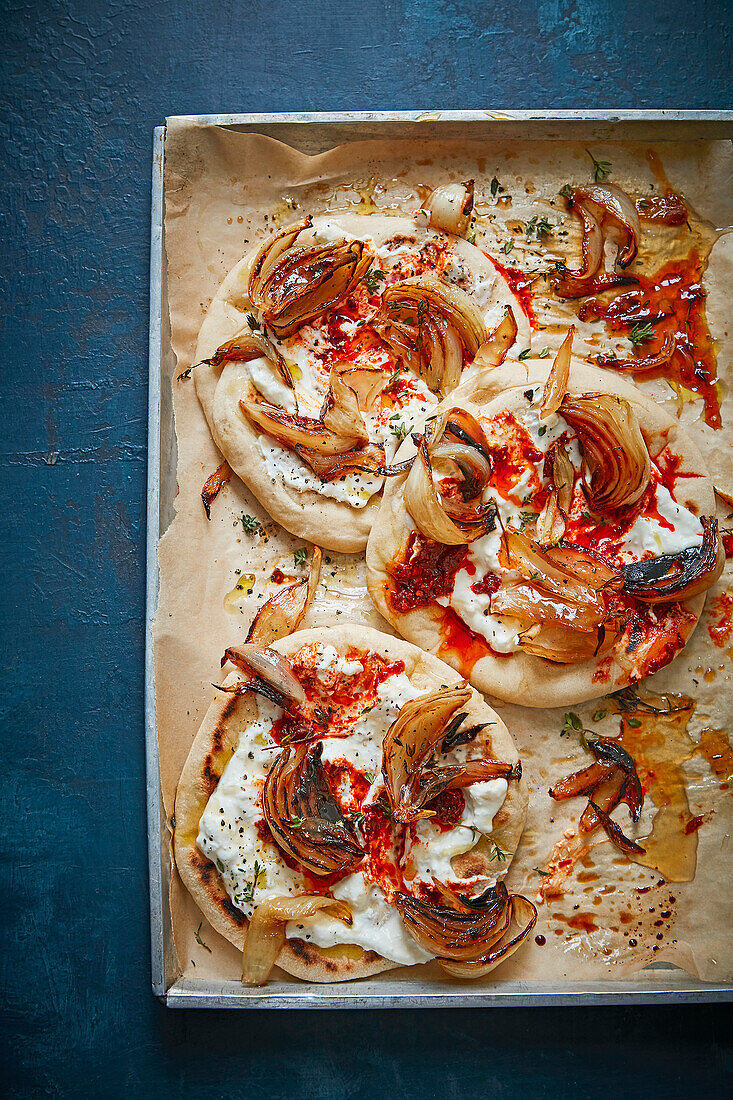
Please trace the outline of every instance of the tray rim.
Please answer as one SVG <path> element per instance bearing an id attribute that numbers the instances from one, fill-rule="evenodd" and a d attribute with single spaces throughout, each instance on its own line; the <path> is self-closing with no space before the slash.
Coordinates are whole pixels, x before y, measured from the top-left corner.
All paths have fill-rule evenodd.
<path id="1" fill-rule="evenodd" d="M 152 992 L 171 1008 L 353 1009 L 474 1007 L 726 1002 L 733 1000 L 733 985 L 703 982 L 675 967 L 649 969 L 622 981 L 562 982 L 510 981 L 463 989 L 447 982 L 392 981 L 392 988 L 385 992 L 389 979 L 367 979 L 351 983 L 320 985 L 280 981 L 261 989 L 246 989 L 235 982 L 199 981 L 179 976 L 168 981 L 166 951 L 167 911 L 163 837 L 164 819 L 160 787 L 154 675 L 153 624 L 157 608 L 159 587 L 157 546 L 160 535 L 161 419 L 161 386 L 164 265 L 164 141 L 168 121 L 192 121 L 203 125 L 274 126 L 375 123 L 510 122 L 668 122 L 705 122 L 722 124 L 723 136 L 733 137 L 733 110 L 590 110 L 556 111 L 512 110 L 245 113 L 171 116 L 153 130 L 150 277 L 147 502 L 146 519 L 145 706 L 146 789 Z"/>

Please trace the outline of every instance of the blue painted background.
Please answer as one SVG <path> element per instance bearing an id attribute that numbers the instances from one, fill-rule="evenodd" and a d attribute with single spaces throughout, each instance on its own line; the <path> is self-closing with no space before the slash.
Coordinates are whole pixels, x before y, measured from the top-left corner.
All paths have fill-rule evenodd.
<path id="1" fill-rule="evenodd" d="M 712 1007 L 353 1014 L 172 1014 L 149 994 L 143 762 L 143 620 L 149 185 L 152 128 L 168 114 L 231 111 L 496 107 L 727 107 L 730 103 L 731 7 L 722 1 L 559 0 L 487 3 L 471 0 L 179 2 L 74 0 L 22 3 L 4 0 L 0 4 L 0 147 L 4 261 L 0 273 L 3 527 L 0 857 L 2 861 L 0 1088 L 8 1096 L 371 1097 L 375 1095 L 549 1097 L 625 1094 L 683 1092 L 723 1091 L 731 1067 L 723 1014 Z"/>

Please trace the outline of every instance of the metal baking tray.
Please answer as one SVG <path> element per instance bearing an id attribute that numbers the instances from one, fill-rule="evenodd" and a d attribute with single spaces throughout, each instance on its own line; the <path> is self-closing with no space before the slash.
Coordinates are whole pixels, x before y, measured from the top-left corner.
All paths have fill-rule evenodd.
<path id="1" fill-rule="evenodd" d="M 701 982 L 675 967 L 658 964 L 622 981 L 564 982 L 497 981 L 462 987 L 451 981 L 414 979 L 399 972 L 349 983 L 307 984 L 286 978 L 269 982 L 265 988 L 245 988 L 237 981 L 200 981 L 180 976 L 173 943 L 168 900 L 172 869 L 159 782 L 152 630 L 158 597 L 157 543 L 173 517 L 173 502 L 176 490 L 176 448 L 170 383 L 173 371 L 164 267 L 163 184 L 165 126 L 154 130 L 152 195 L 150 302 L 145 720 L 146 730 L 147 798 L 153 992 L 170 1007 L 303 1008 L 346 1008 L 452 1007 L 669 1002 L 680 1003 L 733 1000 L 733 986 Z M 681 141 L 733 139 L 733 111 L 597 111 L 444 111 L 260 114 L 185 116 L 190 121 L 263 133 L 310 154 L 350 141 L 374 138 L 470 138 L 482 140 Z"/>

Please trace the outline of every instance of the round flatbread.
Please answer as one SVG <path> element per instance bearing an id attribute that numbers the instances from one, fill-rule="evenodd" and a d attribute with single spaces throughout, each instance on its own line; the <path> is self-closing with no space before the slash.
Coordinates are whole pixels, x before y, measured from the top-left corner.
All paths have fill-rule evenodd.
<path id="1" fill-rule="evenodd" d="M 384 899 L 394 887 L 412 892 L 440 877 L 470 887 L 504 875 L 518 846 L 524 824 L 528 796 L 524 779 L 478 784 L 475 797 L 466 790 L 460 819 L 455 818 L 455 799 L 451 802 L 453 817 L 440 828 L 430 822 L 398 827 L 377 806 L 363 810 L 359 830 L 368 853 L 363 868 L 326 887 L 350 903 L 355 913 L 352 931 L 334 920 L 316 918 L 290 930 L 277 964 L 296 977 L 318 982 L 353 979 L 429 958 L 406 934 L 396 910 Z M 267 732 L 283 712 L 252 696 L 220 693 L 213 699 L 184 765 L 176 795 L 174 850 L 180 876 L 213 929 L 242 949 L 254 903 L 282 893 L 306 893 L 300 872 L 284 859 L 264 824 L 260 788 L 278 745 Z M 272 646 L 290 659 L 296 671 L 310 669 L 308 682 L 323 693 L 322 708 L 338 693 L 338 725 L 327 725 L 323 740 L 323 759 L 331 787 L 344 813 L 365 775 L 373 800 L 380 784 L 381 739 L 406 701 L 463 682 L 446 664 L 406 642 L 370 629 L 349 626 L 297 632 Z M 519 755 L 503 722 L 476 691 L 460 709 L 467 714 L 465 728 L 486 724 L 471 743 L 451 751 L 516 765 Z M 376 690 L 370 677 L 376 668 L 382 678 Z M 345 691 L 350 682 L 355 686 L 353 705 Z M 345 942 L 355 932 L 362 945 Z"/>
<path id="2" fill-rule="evenodd" d="M 373 474 L 352 472 L 329 482 L 322 481 L 295 453 L 258 431 L 240 408 L 240 401 L 259 398 L 286 408 L 293 395 L 261 359 L 254 364 L 232 361 L 217 367 L 207 362 L 221 346 L 232 340 L 250 322 L 258 323 L 247 297 L 250 252 L 228 274 L 211 304 L 200 331 L 195 357 L 195 386 L 214 439 L 226 460 L 276 521 L 292 533 L 329 549 L 355 553 L 364 549 L 379 502 L 383 478 Z M 313 218 L 313 229 L 303 231 L 297 243 L 363 239 L 377 256 L 371 270 L 398 271 L 401 279 L 427 270 L 464 290 L 476 301 L 490 331 L 511 307 L 518 325 L 516 347 L 525 347 L 529 341 L 529 323 L 505 279 L 481 250 L 461 239 L 432 229 L 419 228 L 410 218 L 338 213 Z M 299 414 L 317 419 L 328 387 L 328 359 L 323 350 L 335 340 L 339 352 L 358 365 L 375 365 L 391 374 L 398 361 L 380 340 L 362 340 L 369 326 L 359 335 L 357 351 L 354 333 L 357 322 L 347 319 L 329 331 L 327 321 L 333 311 L 276 345 L 294 369 L 293 374 Z M 401 437 L 416 426 L 438 399 L 408 371 L 405 379 L 378 397 L 369 427 L 372 441 L 384 442 L 388 462 Z M 378 301 L 372 297 L 370 306 L 361 286 L 360 308 L 375 314 Z"/>
<path id="3" fill-rule="evenodd" d="M 491 612 L 493 594 L 485 589 L 491 569 L 503 588 L 515 579 L 495 561 L 493 567 L 477 567 L 477 583 L 485 571 L 483 595 L 475 595 L 473 576 L 438 603 L 434 599 L 412 608 L 395 610 L 393 563 L 401 562 L 416 526 L 403 501 L 404 475 L 388 484 L 367 548 L 367 573 L 369 592 L 378 610 L 404 637 L 451 664 L 483 692 L 500 699 L 538 707 L 560 706 L 595 698 L 624 687 L 640 677 L 618 660 L 620 651 L 640 644 L 623 633 L 610 649 L 578 664 L 561 664 L 521 650 L 517 640 L 521 631 L 514 619 Z M 663 544 L 663 539 L 702 539 L 699 516 L 715 516 L 714 490 L 699 450 L 679 426 L 648 397 L 616 375 L 573 361 L 567 390 L 572 394 L 608 394 L 627 399 L 635 412 L 651 458 L 673 472 L 674 499 L 665 495 L 667 514 L 642 521 L 648 526 L 629 530 L 623 546 L 637 547 L 623 558 L 623 563 L 680 550 Z M 546 359 L 507 363 L 465 380 L 443 405 L 472 411 L 491 437 L 492 425 L 534 408 L 533 446 L 541 453 L 562 430 L 561 422 L 541 441 L 547 429 L 539 421 L 538 412 L 551 364 Z M 689 639 L 704 606 L 704 593 L 683 602 L 673 624 L 679 644 L 644 675 L 669 662 Z M 500 525 L 520 531 L 534 519 L 531 491 L 517 503 Z M 412 441 L 405 441 L 397 457 L 402 460 L 415 450 Z M 649 508 L 660 507 L 665 486 L 659 486 Z M 578 475 L 581 456 L 576 440 L 575 470 Z M 538 463 L 538 476 L 542 485 L 542 464 Z M 496 540 L 503 536 L 497 527 Z"/>

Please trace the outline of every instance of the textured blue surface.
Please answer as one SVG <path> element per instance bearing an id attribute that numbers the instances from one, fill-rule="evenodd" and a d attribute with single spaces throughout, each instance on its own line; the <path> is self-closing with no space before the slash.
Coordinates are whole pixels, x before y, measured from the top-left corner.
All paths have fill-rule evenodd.
<path id="1" fill-rule="evenodd" d="M 143 622 L 149 183 L 152 129 L 166 114 L 229 111 L 500 107 L 728 107 L 731 9 L 724 3 L 555 0 L 519 3 L 435 0 L 203 3 L 199 2 L 4 1 L 0 6 L 4 253 L 2 299 L 3 660 L 0 844 L 3 866 L 1 1088 L 8 1096 L 133 1096 L 193 1094 L 202 1097 L 559 1096 L 641 1091 L 722 1091 L 729 1068 L 723 1017 L 715 1008 L 469 1011 L 377 1014 L 172 1014 L 149 994 L 143 759 Z"/>

